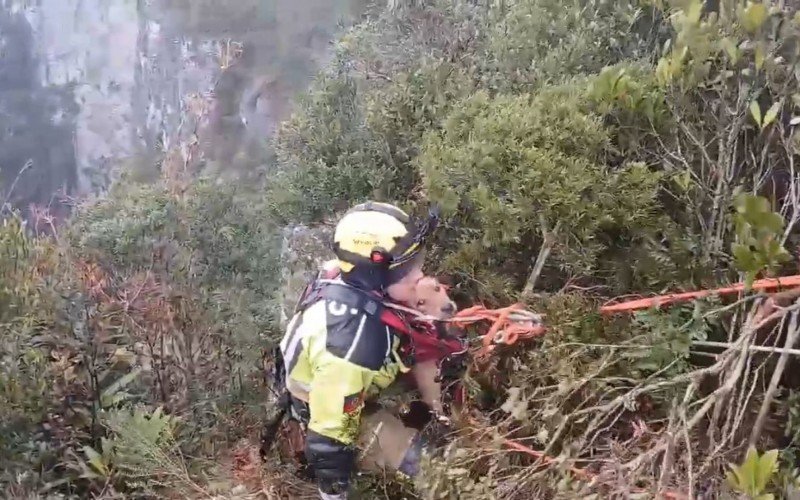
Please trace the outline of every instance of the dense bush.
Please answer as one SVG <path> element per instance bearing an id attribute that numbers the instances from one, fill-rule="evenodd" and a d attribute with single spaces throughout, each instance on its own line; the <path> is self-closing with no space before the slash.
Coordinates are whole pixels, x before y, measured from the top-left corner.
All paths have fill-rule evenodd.
<path id="1" fill-rule="evenodd" d="M 26 487 L 57 479 L 51 489 L 82 496 L 108 487 L 132 494 L 157 495 L 158 490 L 189 491 L 195 486 L 186 453 L 196 459 L 215 456 L 219 443 L 235 438 L 239 432 L 227 422 L 232 412 L 254 403 L 256 411 L 263 398 L 261 354 L 273 339 L 280 237 L 250 197 L 242 201 L 235 188 L 199 181 L 178 197 L 165 187 L 119 186 L 109 197 L 78 207 L 69 225 L 50 237 L 30 238 L 13 217 L 6 220 L 1 235 L 3 289 L 2 294 L 0 389 L 0 420 L 3 426 L 2 454 L 6 494 L 22 494 Z M 160 406 L 170 417 L 155 411 Z"/>
<path id="2" fill-rule="evenodd" d="M 281 132 L 282 140 L 277 143 L 276 150 L 282 168 L 268 180 L 266 198 L 277 216 L 289 220 L 317 220 L 330 213 L 341 200 L 356 200 L 364 198 L 383 188 L 393 188 L 398 175 L 385 164 L 383 147 L 365 125 L 366 116 L 362 97 L 354 80 L 344 75 L 337 78 L 322 76 L 319 81 L 319 87 L 311 92 L 299 104 L 299 109 L 288 122 L 283 124 Z"/>
<path id="3" fill-rule="evenodd" d="M 527 275 L 520 276 L 518 271 L 544 264 L 548 256 L 541 248 L 551 253 L 556 264 L 571 275 L 589 275 L 602 270 L 603 264 L 597 260 L 607 247 L 645 236 L 658 226 L 656 194 L 660 176 L 641 165 L 625 165 L 611 169 L 602 163 L 609 139 L 598 117 L 582 113 L 576 94 L 568 89 L 553 89 L 530 96 L 488 98 L 485 93 L 479 93 L 458 105 L 447 119 L 442 133 L 427 137 L 419 162 L 425 174 L 425 185 L 432 200 L 440 203 L 454 217 L 447 221 L 453 232 L 450 242 L 459 241 L 459 248 L 444 267 L 480 282 L 505 278 L 511 285 L 500 289 L 521 289 Z"/>
<path id="4" fill-rule="evenodd" d="M 277 148 L 282 151 L 276 175 L 268 181 L 268 195 L 274 211 L 289 221 L 322 221 L 353 202 L 369 198 L 392 200 L 411 209 L 431 198 L 455 209 L 477 207 L 495 214 L 471 215 L 448 221 L 449 230 L 438 242 L 446 261 L 440 270 L 455 273 L 483 297 L 497 299 L 521 291 L 530 276 L 547 234 L 564 218 L 546 247 L 554 247 L 546 269 L 535 269 L 554 278 L 543 282 L 555 286 L 571 277 L 587 276 L 591 272 L 619 292 L 655 283 L 663 287 L 687 277 L 679 271 L 686 253 L 677 241 L 677 256 L 666 255 L 654 241 L 673 231 L 671 222 L 654 213 L 661 171 L 631 162 L 618 146 L 621 126 L 607 119 L 620 107 L 601 90 L 592 92 L 592 79 L 571 80 L 576 75 L 587 75 L 624 58 L 652 57 L 656 38 L 662 36 L 656 9 L 637 9 L 633 4 L 597 1 L 578 2 L 563 16 L 560 4 L 541 0 L 523 0 L 487 6 L 464 2 L 396 7 L 344 34 L 331 70 L 310 91 L 309 98 L 278 135 Z M 468 115 L 497 94 L 521 91 L 527 92 L 516 101 L 498 97 L 497 114 L 477 122 Z M 625 269 L 633 254 L 644 268 L 631 274 Z M 515 113 L 527 95 L 532 100 L 524 117 Z M 636 197 L 609 199 L 625 189 Z M 560 88 L 534 90 L 550 82 L 560 82 Z M 613 215 L 596 208 L 598 202 L 603 208 L 615 205 Z M 527 146 L 527 153 L 516 149 L 520 138 Z M 646 102 L 659 111 L 657 97 Z M 545 162 L 550 171 L 529 166 Z M 492 158 L 491 149 L 509 157 Z M 441 131 L 443 145 L 437 145 L 437 131 Z M 483 136 L 473 144 L 474 132 Z"/>
<path id="5" fill-rule="evenodd" d="M 787 182 L 786 141 L 780 141 L 778 110 L 790 102 L 789 49 L 795 36 L 794 22 L 778 23 L 776 17 L 761 16 L 759 7 L 723 8 L 720 15 L 699 16 L 696 9 L 665 11 L 660 7 L 633 2 L 579 1 L 569 6 L 545 0 L 521 0 L 482 6 L 466 2 L 396 5 L 377 18 L 352 29 L 342 38 L 332 69 L 310 93 L 315 106 L 303 106 L 276 141 L 286 154 L 268 188 L 274 211 L 291 220 L 321 220 L 352 202 L 371 197 L 399 202 L 411 208 L 430 195 L 453 208 L 495 208 L 495 216 L 464 214 L 439 242 L 448 261 L 444 268 L 477 285 L 486 297 L 522 291 L 545 242 L 542 229 L 552 230 L 560 218 L 569 231 L 551 240 L 553 253 L 539 286 L 556 286 L 571 278 L 599 282 L 618 293 L 663 287 L 708 284 L 733 270 L 728 250 L 734 238 L 728 217 L 735 189 L 757 190 Z M 462 107 L 476 102 L 475 92 L 492 100 L 497 94 L 537 100 L 530 108 L 551 107 L 553 98 L 570 117 L 541 118 L 537 127 L 559 159 L 573 174 L 557 180 L 524 161 L 514 142 L 502 135 L 531 129 L 510 105 L 494 119 L 506 126 L 493 136 L 488 123 L 469 121 Z M 646 170 L 648 174 L 627 186 L 638 198 L 614 202 L 616 215 L 605 212 L 603 189 L 620 197 L 626 179 Z M 511 151 L 517 158 L 495 160 L 508 175 L 496 175 L 490 154 L 472 143 L 476 133 L 485 145 Z M 574 198 L 561 200 L 560 211 L 538 212 L 554 195 L 547 183 L 556 182 Z M 761 95 L 757 109 L 763 131 L 754 135 L 752 98 Z M 580 185 L 593 187 L 593 194 L 575 205 Z M 569 156 L 597 147 L 581 166 Z M 585 116 L 592 124 L 579 131 L 569 127 Z M 796 219 L 785 197 L 781 197 L 782 211 Z M 466 158 L 455 153 L 458 141 L 464 142 Z M 486 259 L 504 263 L 498 275 Z M 458 139 L 453 129 L 457 120 L 465 120 Z M 447 40 L 432 32 L 434 26 L 451 35 Z M 347 89 L 346 106 L 339 105 L 342 87 Z M 526 187 L 513 196 L 509 190 L 512 185 Z M 543 149 L 534 137 L 522 142 Z M 477 244 L 478 238 L 492 243 L 486 247 Z M 344 131 L 334 139 L 331 129 Z M 597 208 L 586 215 L 587 204 Z M 483 203 L 473 197 L 483 192 Z"/>
<path id="6" fill-rule="evenodd" d="M 599 72 L 602 68 L 622 60 L 651 59 L 660 42 L 665 38 L 655 21 L 659 12 L 636 1 L 577 0 L 566 2 L 555 0 L 514 0 L 503 4 L 490 13 L 493 19 L 487 41 L 487 68 L 492 70 L 492 87 L 503 90 L 529 92 L 542 85 L 562 82 L 565 78 Z"/>
<path id="7" fill-rule="evenodd" d="M 398 200 L 402 204 L 418 190 L 419 174 L 410 162 L 417 154 L 422 133 L 442 120 L 452 104 L 473 90 L 476 66 L 467 64 L 469 59 L 475 60 L 478 42 L 484 36 L 479 29 L 481 8 L 465 2 L 437 2 L 424 7 L 398 5 L 350 30 L 340 39 L 332 65 L 320 75 L 289 121 L 283 124 L 276 141 L 278 164 L 275 174 L 267 180 L 267 197 L 274 213 L 282 220 L 311 222 L 327 217 L 351 203 L 369 198 Z"/>
<path id="8" fill-rule="evenodd" d="M 107 197 L 77 209 L 67 230 L 70 245 L 83 257 L 98 259 L 117 270 L 135 272 L 149 270 L 168 274 L 172 281 L 218 287 L 243 287 L 259 294 L 262 299 L 269 297 L 274 290 L 274 278 L 279 269 L 276 259 L 279 245 L 275 223 L 270 219 L 264 205 L 241 187 L 199 180 L 178 197 L 165 187 L 121 185 Z"/>

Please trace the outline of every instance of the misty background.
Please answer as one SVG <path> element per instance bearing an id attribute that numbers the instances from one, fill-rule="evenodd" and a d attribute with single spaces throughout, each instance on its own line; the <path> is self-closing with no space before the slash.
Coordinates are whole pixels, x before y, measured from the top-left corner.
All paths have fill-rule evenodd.
<path id="1" fill-rule="evenodd" d="M 308 86 L 313 76 L 330 55 L 335 32 L 357 20 L 373 2 L 353 0 L 0 0 L 0 199 L 25 210 L 32 205 L 47 206 L 57 217 L 67 214 L 67 198 L 100 192 L 109 185 L 114 171 L 122 168 L 144 177 L 157 175 L 159 154 L 194 133 L 201 144 L 205 170 L 217 175 L 254 169 L 265 162 L 269 140 L 280 121 L 289 115 L 293 98 Z M 211 103 L 202 127 L 187 127 L 187 109 L 194 94 Z"/>

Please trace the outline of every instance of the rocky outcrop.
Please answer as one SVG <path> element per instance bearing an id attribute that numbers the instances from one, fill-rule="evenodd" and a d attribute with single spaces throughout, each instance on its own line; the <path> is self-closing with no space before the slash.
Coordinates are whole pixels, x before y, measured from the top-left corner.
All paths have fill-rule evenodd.
<path id="1" fill-rule="evenodd" d="M 280 318 L 281 326 L 285 327 L 302 292 L 309 280 L 313 278 L 321 268 L 324 262 L 334 257 L 330 245 L 333 235 L 333 228 L 326 226 L 311 227 L 300 225 L 286 227 L 284 231 L 281 258 L 283 264 L 281 293 L 280 294 Z"/>

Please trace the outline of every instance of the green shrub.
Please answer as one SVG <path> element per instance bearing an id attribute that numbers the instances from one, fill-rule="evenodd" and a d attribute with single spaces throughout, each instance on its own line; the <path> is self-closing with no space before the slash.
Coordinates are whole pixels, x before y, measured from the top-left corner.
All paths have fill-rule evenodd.
<path id="1" fill-rule="evenodd" d="M 428 131 L 439 129 L 454 105 L 474 91 L 475 85 L 470 76 L 458 65 L 439 60 L 420 61 L 419 66 L 411 72 L 396 75 L 390 84 L 374 90 L 369 94 L 367 104 L 367 123 L 373 133 L 381 139 L 387 150 L 387 160 L 396 173 L 394 193 L 396 199 L 401 200 L 409 195 L 420 182 L 419 174 L 413 161 L 419 153 L 423 135 Z"/>
<path id="2" fill-rule="evenodd" d="M 102 414 L 102 422 L 109 436 L 101 438 L 99 447 L 84 446 L 79 454 L 75 454 L 71 465 L 78 470 L 83 478 L 104 481 L 109 487 L 125 493 L 125 497 L 152 498 L 165 490 L 183 494 L 203 492 L 193 481 L 184 458 L 180 453 L 176 438 L 177 418 L 164 414 L 160 407 L 151 412 L 140 407 L 129 409 L 115 410 Z"/>
<path id="3" fill-rule="evenodd" d="M 372 87 L 380 87 L 395 80 L 395 75 L 412 72 L 423 61 L 430 59 L 445 61 L 467 68 L 478 69 L 481 64 L 484 46 L 488 32 L 486 28 L 491 21 L 488 16 L 493 7 L 469 0 L 434 0 L 422 2 L 398 2 L 398 6 L 385 9 L 376 16 L 352 28 L 339 39 L 333 65 L 341 70 L 360 75 Z"/>
<path id="4" fill-rule="evenodd" d="M 794 68 L 800 56 L 798 41 L 800 27 L 791 12 L 780 12 L 772 2 L 728 2 L 713 6 L 699 0 L 676 2 L 655 2 L 669 19 L 673 33 L 656 64 L 647 71 L 621 73 L 621 67 L 610 70 L 595 81 L 596 108 L 614 127 L 614 146 L 631 159 L 643 161 L 664 172 L 666 181 L 662 195 L 669 217 L 696 242 L 697 250 L 694 260 L 703 267 L 716 269 L 715 278 L 737 279 L 729 249 L 735 238 L 730 210 L 737 190 L 764 194 L 769 190 L 777 209 L 791 221 L 796 219 L 796 202 L 779 193 L 790 186 L 796 149 L 789 117 L 796 114 L 798 78 Z M 793 230 L 787 228 L 783 240 L 788 239 Z M 648 108 L 656 112 L 647 117 Z"/>
<path id="5" fill-rule="evenodd" d="M 425 175 L 425 185 L 432 200 L 440 202 L 448 214 L 446 235 L 454 251 L 444 263 L 446 269 L 464 275 L 478 274 L 477 282 L 504 276 L 518 291 L 524 283 L 543 244 L 552 247 L 553 263 L 570 274 L 585 275 L 603 264 L 597 260 L 601 252 L 628 234 L 647 232 L 655 222 L 658 205 L 655 199 L 659 176 L 638 163 L 609 169 L 602 162 L 609 138 L 599 118 L 581 111 L 580 95 L 568 87 L 528 96 L 491 98 L 482 92 L 456 106 L 447 120 L 442 133 L 432 133 L 426 139 L 419 163 Z"/>
<path id="6" fill-rule="evenodd" d="M 202 180 L 196 182 L 181 196 L 174 196 L 165 186 L 121 185 L 110 196 L 80 207 L 71 220 L 68 236 L 73 247 L 87 258 L 98 258 L 118 270 L 139 271 L 151 269 L 154 263 L 163 263 L 169 268 L 156 270 L 169 272 L 170 279 L 206 285 L 243 285 L 268 295 L 274 288 L 280 239 L 279 232 L 269 217 L 263 204 L 232 184 L 220 184 Z"/>
<path id="7" fill-rule="evenodd" d="M 276 140 L 277 167 L 267 180 L 266 193 L 273 214 L 283 221 L 315 222 L 327 219 L 341 209 L 368 198 L 404 203 L 422 197 L 419 174 L 413 163 L 420 150 L 423 133 L 439 129 L 452 108 L 480 87 L 490 92 L 517 90 L 516 80 L 562 81 L 574 75 L 592 72 L 627 55 L 645 53 L 639 34 L 631 38 L 631 27 L 648 21 L 633 4 L 598 1 L 578 2 L 564 15 L 560 4 L 547 0 L 526 0 L 488 6 L 465 2 L 444 2 L 400 4 L 348 31 L 340 40 L 333 63 L 312 86 L 291 119 L 282 128 Z"/>
<path id="8" fill-rule="evenodd" d="M 133 405 L 148 409 L 159 405 L 185 422 L 173 447 L 197 458 L 214 453 L 220 440 L 239 435 L 219 419 L 235 409 L 245 418 L 243 401 L 260 390 L 261 353 L 275 338 L 275 293 L 278 288 L 280 237 L 257 199 L 231 186 L 198 181 L 179 194 L 165 187 L 121 184 L 108 197 L 80 205 L 69 224 L 51 238 L 30 239 L 15 219 L 8 219 L 0 232 L 0 275 L 3 279 L 0 294 L 0 415 L 3 439 L 0 443 L 0 459 L 6 472 L 0 482 L 17 492 L 19 471 L 38 471 L 25 485 L 52 481 L 51 490 L 82 495 L 99 492 L 108 478 L 96 468 L 83 469 L 76 458 L 87 447 L 106 455 L 102 444 L 108 437 L 104 414 L 127 411 Z M 128 471 L 125 489 L 146 494 L 148 472 Z M 167 471 L 188 486 L 188 472 L 173 468 Z"/>
<path id="9" fill-rule="evenodd" d="M 299 103 L 299 108 L 288 122 L 283 124 L 276 141 L 276 150 L 280 168 L 267 181 L 265 198 L 269 203 L 272 213 L 281 220 L 296 221 L 319 220 L 332 213 L 343 200 L 359 201 L 370 197 L 377 191 L 383 190 L 392 193 L 397 183 L 398 173 L 385 163 L 385 149 L 367 127 L 362 95 L 355 80 L 344 75 L 336 76 L 322 76 L 315 89 Z"/>
<path id="10" fill-rule="evenodd" d="M 559 83 L 574 76 L 597 73 L 605 66 L 627 59 L 649 58 L 658 42 L 658 33 L 651 9 L 643 9 L 637 0 L 616 1 L 610 0 L 574 0 L 567 2 L 556 0 L 512 0 L 498 4 L 493 13 L 496 20 L 491 24 L 486 61 L 494 72 L 494 87 L 527 92 L 546 84 Z"/>

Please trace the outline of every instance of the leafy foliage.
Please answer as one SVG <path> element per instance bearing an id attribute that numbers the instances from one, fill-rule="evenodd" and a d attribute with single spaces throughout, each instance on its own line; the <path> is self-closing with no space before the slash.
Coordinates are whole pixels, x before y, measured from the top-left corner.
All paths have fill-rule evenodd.
<path id="1" fill-rule="evenodd" d="M 267 198 L 278 216 L 293 220 L 314 220 L 330 214 L 333 207 L 342 199 L 357 200 L 369 197 L 375 190 L 395 186 L 396 174 L 383 163 L 383 149 L 366 127 L 361 95 L 354 80 L 346 76 L 340 78 L 322 76 L 317 90 L 300 102 L 300 110 L 287 122 L 283 124 L 276 150 L 279 160 L 284 167 L 267 185 Z"/>
<path id="2" fill-rule="evenodd" d="M 161 408 L 156 408 L 151 414 L 139 407 L 132 410 L 114 410 L 103 416 L 103 423 L 109 430 L 109 437 L 101 438 L 99 451 L 88 445 L 82 449 L 86 461 L 78 459 L 76 463 L 82 472 L 81 477 L 113 482 L 122 489 L 141 495 L 154 496 L 158 488 L 167 485 L 166 480 L 174 481 L 182 476 L 185 481 L 191 481 L 175 445 L 175 418 L 164 414 Z"/>
<path id="3" fill-rule="evenodd" d="M 541 84 L 560 83 L 566 78 L 578 75 L 592 74 L 625 58 L 636 59 L 649 56 L 654 43 L 658 44 L 659 34 L 653 31 L 649 12 L 645 11 L 634 1 L 613 2 L 601 0 L 581 0 L 566 2 L 551 0 L 514 0 L 503 4 L 490 14 L 494 17 L 487 45 L 487 58 L 494 66 L 493 84 L 504 90 L 518 90 L 529 92 Z"/>
<path id="4" fill-rule="evenodd" d="M 737 240 L 732 249 L 737 267 L 746 274 L 746 284 L 751 285 L 759 272 L 763 270 L 772 271 L 781 263 L 791 260 L 791 257 L 781 243 L 780 239 L 784 228 L 784 221 L 780 214 L 771 211 L 768 200 L 764 198 L 740 194 L 735 200 L 736 214 L 734 219 L 736 228 Z"/>
<path id="5" fill-rule="evenodd" d="M 733 466 L 727 477 L 728 483 L 737 491 L 746 494 L 749 498 L 761 500 L 770 500 L 774 498 L 774 495 L 766 492 L 768 484 L 778 470 L 778 450 L 771 450 L 760 455 L 754 448 L 750 448 L 742 464 L 737 466 Z"/>
<path id="6" fill-rule="evenodd" d="M 759 2 L 734 2 L 720 5 L 718 12 L 708 15 L 703 12 L 703 1 L 688 1 L 675 10 L 672 22 L 677 34 L 655 69 L 655 74 L 669 104 L 673 123 L 681 132 L 661 148 L 670 167 L 679 167 L 689 181 L 678 191 L 689 214 L 701 214 L 702 225 L 693 229 L 702 235 L 703 255 L 721 267 L 726 259 L 723 252 L 734 236 L 728 224 L 727 206 L 734 202 L 737 190 L 762 193 L 781 171 L 790 170 L 794 150 L 783 115 L 791 110 L 792 95 L 797 91 L 797 80 L 791 69 L 797 59 L 796 41 L 800 31 L 789 15 L 763 15 L 771 9 Z M 794 211 L 785 199 L 773 192 L 782 213 Z"/>
<path id="7" fill-rule="evenodd" d="M 693 308 L 675 307 L 666 312 L 658 311 L 639 312 L 635 315 L 633 329 L 642 331 L 644 336 L 643 343 L 651 345 L 647 351 L 632 351 L 626 355 L 631 359 L 635 375 L 642 377 L 658 372 L 673 375 L 687 371 L 690 367 L 689 362 L 690 349 L 694 340 L 707 340 L 711 326 L 703 316 L 709 307 L 698 301 Z"/>
<path id="8" fill-rule="evenodd" d="M 749 283 L 763 272 L 778 274 L 798 236 L 800 182 L 796 172 L 799 43 L 796 16 L 767 2 L 528 0 L 485 2 L 436 0 L 393 3 L 340 36 L 330 66 L 319 75 L 275 140 L 276 158 L 261 192 L 200 179 L 169 180 L 184 162 L 180 153 L 162 164 L 167 182 L 153 186 L 119 185 L 108 197 L 79 205 L 67 226 L 40 236 L 40 220 L 7 219 L 0 231 L 0 454 L 7 492 L 44 490 L 79 496 L 99 494 L 106 486 L 126 496 L 201 495 L 200 479 L 219 454 L 219 445 L 251 431 L 262 412 L 260 353 L 277 337 L 275 300 L 280 272 L 278 228 L 287 223 L 327 224 L 342 209 L 369 198 L 396 202 L 415 212 L 430 199 L 445 208 L 430 261 L 455 278 L 459 298 L 472 302 L 504 303 L 521 299 L 547 316 L 548 333 L 533 350 L 502 350 L 492 365 L 467 374 L 469 390 L 487 396 L 473 416 L 491 433 L 466 432 L 441 456 L 426 463 L 421 481 L 438 498 L 545 498 L 638 497 L 647 489 L 722 487 L 723 458 L 738 450 L 755 400 L 771 405 L 764 383 L 772 364 L 743 348 L 762 340 L 746 319 L 757 315 L 750 294 L 731 304 L 712 301 L 621 317 L 600 316 L 599 305 L 620 294 L 648 295 L 731 282 L 743 271 Z M 775 470 L 773 454 L 750 454 L 731 476 L 734 488 L 749 495 L 767 495 L 769 480 L 794 485 L 796 473 Z M 555 459 L 550 462 L 500 450 L 505 438 L 518 438 Z M 411 497 L 409 484 L 395 484 L 383 490 Z M 596 476 L 584 482 L 574 464 Z"/>
<path id="9" fill-rule="evenodd" d="M 234 188 L 197 182 L 182 196 L 173 194 L 165 187 L 119 186 L 110 197 L 79 206 L 68 227 L 52 238 L 30 238 L 15 218 L 7 219 L 2 230 L 2 271 L 4 279 L 0 384 L 4 437 L 2 455 L 9 483 L 18 470 L 40 470 L 43 480 L 60 477 L 51 487 L 73 493 L 99 491 L 110 477 L 120 489 L 153 493 L 167 485 L 132 458 L 138 451 L 123 451 L 138 443 L 159 449 L 147 425 L 166 425 L 179 415 L 187 417 L 168 452 L 176 460 L 177 447 L 198 457 L 213 452 L 215 445 L 207 439 L 216 432 L 223 436 L 229 432 L 217 419 L 222 408 L 234 408 L 258 387 L 260 352 L 270 342 L 277 277 L 278 234 L 250 201 L 243 201 Z M 148 405 L 162 406 L 168 414 L 148 411 Z M 170 475 L 190 481 L 188 470 Z M 132 406 L 139 408 L 124 421 Z"/>
<path id="10" fill-rule="evenodd" d="M 655 196 L 659 178 L 639 163 L 611 169 L 600 163 L 608 138 L 597 116 L 581 112 L 579 97 L 568 89 L 559 89 L 530 96 L 490 98 L 486 93 L 479 93 L 462 103 L 447 119 L 442 133 L 428 135 L 419 160 L 429 196 L 453 216 L 446 222 L 458 231 L 447 235 L 461 242 L 467 250 L 456 254 L 445 264 L 447 270 L 462 274 L 478 267 L 496 275 L 497 268 L 514 275 L 537 257 L 537 245 L 552 245 L 557 262 L 571 274 L 584 275 L 597 268 L 599 255 L 617 240 L 625 240 L 628 235 L 643 234 L 654 224 Z M 472 248 L 480 248 L 480 262 L 470 262 L 469 256 Z"/>

